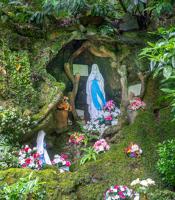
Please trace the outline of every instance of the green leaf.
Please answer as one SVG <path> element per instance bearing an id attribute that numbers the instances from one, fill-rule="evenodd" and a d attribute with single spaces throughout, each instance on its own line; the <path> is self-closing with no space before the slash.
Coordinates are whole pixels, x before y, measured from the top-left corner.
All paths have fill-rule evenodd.
<path id="1" fill-rule="evenodd" d="M 170 78 L 170 77 L 172 73 L 172 67 L 170 65 L 166 65 L 168 66 L 164 67 L 163 71 L 163 75 L 166 79 Z"/>

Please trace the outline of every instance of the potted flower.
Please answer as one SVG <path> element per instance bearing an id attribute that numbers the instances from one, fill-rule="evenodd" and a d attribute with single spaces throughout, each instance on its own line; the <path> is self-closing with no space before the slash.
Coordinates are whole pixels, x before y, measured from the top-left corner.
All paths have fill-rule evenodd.
<path id="1" fill-rule="evenodd" d="M 85 144 L 86 146 L 87 141 L 87 137 L 83 134 L 79 132 L 72 132 L 74 133 L 69 133 L 71 134 L 69 138 L 69 143 L 71 146 L 72 153 L 75 158 L 80 158 L 81 150 L 80 150 L 83 144 Z"/>
<path id="2" fill-rule="evenodd" d="M 19 166 L 22 168 L 27 168 L 36 169 L 38 170 L 42 168 L 42 163 L 40 159 L 40 155 L 41 154 L 37 153 L 37 149 L 36 147 L 32 148 L 31 148 L 27 145 L 26 145 L 20 149 L 19 154 L 18 161 L 19 159 Z"/>
<path id="3" fill-rule="evenodd" d="M 136 158 L 140 157 L 142 153 L 142 149 L 140 148 L 138 144 L 134 143 L 132 143 L 126 148 L 125 149 L 125 153 L 126 153 L 128 157 L 132 158 Z"/>
<path id="4" fill-rule="evenodd" d="M 52 162 L 52 165 L 58 167 L 61 173 L 67 171 L 69 171 L 69 167 L 71 166 L 71 162 L 67 160 L 67 156 L 65 155 L 60 155 L 62 156 L 58 155 L 54 155 L 54 158 Z"/>
<path id="5" fill-rule="evenodd" d="M 136 97 L 134 97 L 131 101 L 130 99 L 130 103 L 128 107 L 128 112 L 129 110 L 128 114 L 129 116 L 129 120 L 132 124 L 133 123 L 138 113 L 137 111 L 140 110 L 144 111 L 143 110 L 145 109 L 146 105 L 141 99 L 142 98 Z"/>
<path id="6" fill-rule="evenodd" d="M 127 186 L 115 185 L 116 186 L 112 186 L 105 192 L 104 199 L 105 200 L 117 200 L 115 199 L 120 200 L 131 200 L 132 196 L 132 190 L 130 190 Z"/>
<path id="7" fill-rule="evenodd" d="M 107 151 L 111 148 L 110 147 L 107 143 L 105 139 L 101 139 L 97 141 L 96 141 L 93 147 L 96 152 L 98 153 Z"/>

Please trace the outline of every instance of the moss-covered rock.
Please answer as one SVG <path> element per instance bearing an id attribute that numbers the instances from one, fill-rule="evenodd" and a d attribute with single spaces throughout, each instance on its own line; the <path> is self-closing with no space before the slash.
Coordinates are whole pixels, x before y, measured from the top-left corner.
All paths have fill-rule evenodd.
<path id="1" fill-rule="evenodd" d="M 159 121 L 152 112 L 148 111 L 139 112 L 135 122 L 132 125 L 126 126 L 122 129 L 122 134 L 124 137 L 120 139 L 120 142 L 112 145 L 110 151 L 97 156 L 97 161 L 91 161 L 82 166 L 78 165 L 72 167 L 72 172 L 65 173 L 61 174 L 53 168 L 39 171 L 34 171 L 34 176 L 38 176 L 41 180 L 46 182 L 46 190 L 49 195 L 55 195 L 55 199 L 82 199 L 93 200 L 102 199 L 105 190 L 112 185 L 119 184 L 130 185 L 131 180 L 138 178 L 146 178 L 150 177 L 156 181 L 156 188 L 162 188 L 163 184 L 156 170 L 157 151 L 156 153 L 158 143 L 166 139 L 174 137 L 174 124 L 169 124 L 170 116 L 170 108 L 160 110 Z M 9 169 L 4 171 L 0 171 L 0 176 L 1 178 L 0 185 L 2 185 L 6 182 L 10 184 L 22 176 L 29 174 L 32 170 L 20 169 Z M 135 142 L 139 144 L 143 150 L 143 155 L 137 159 L 132 159 L 127 157 L 124 152 L 124 148 L 128 146 L 131 142 Z"/>

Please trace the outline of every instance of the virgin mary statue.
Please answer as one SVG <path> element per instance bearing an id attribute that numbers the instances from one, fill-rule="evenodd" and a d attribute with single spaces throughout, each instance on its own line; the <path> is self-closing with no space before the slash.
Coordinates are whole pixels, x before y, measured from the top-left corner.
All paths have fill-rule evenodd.
<path id="1" fill-rule="evenodd" d="M 92 69 L 87 81 L 86 88 L 87 99 L 88 109 L 90 116 L 91 119 L 97 119 L 101 114 L 103 106 L 106 104 L 104 88 L 104 80 L 100 72 L 97 64 L 93 64 L 92 67 Z"/>
<path id="2" fill-rule="evenodd" d="M 50 160 L 49 156 L 46 149 L 46 143 L 44 142 L 44 138 L 46 134 L 42 129 L 41 131 L 39 131 L 37 138 L 37 151 L 40 155 L 40 160 L 43 166 L 45 164 L 52 165 L 51 161 Z"/>

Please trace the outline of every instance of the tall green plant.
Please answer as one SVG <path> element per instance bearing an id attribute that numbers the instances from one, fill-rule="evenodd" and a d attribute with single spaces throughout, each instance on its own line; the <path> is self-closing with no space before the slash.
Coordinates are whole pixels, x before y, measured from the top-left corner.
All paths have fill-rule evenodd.
<path id="1" fill-rule="evenodd" d="M 160 173 L 162 176 L 163 180 L 172 185 L 175 186 L 175 140 L 168 140 L 159 145 L 158 151 L 159 157 L 159 159 L 157 163 L 157 168 Z"/>
<path id="2" fill-rule="evenodd" d="M 163 79 L 161 89 L 165 94 L 165 98 L 170 100 L 171 102 L 172 110 L 174 114 L 174 121 L 175 119 L 175 86 L 174 82 L 175 78 L 175 50 L 174 52 L 175 44 L 175 27 L 173 27 L 167 30 L 161 27 L 155 35 L 159 39 L 155 42 L 148 42 L 148 46 L 144 48 L 140 54 L 140 57 L 149 59 L 150 63 L 150 69 L 153 73 L 154 77 L 159 76 Z"/>
<path id="3" fill-rule="evenodd" d="M 1 188 L 0 193 L 0 199 L 5 200 L 19 200 L 36 199 L 42 199 L 40 200 L 46 199 L 46 196 L 44 197 L 41 192 L 42 191 L 42 187 L 44 183 L 41 182 L 40 183 L 38 178 L 33 179 L 32 176 L 32 172 L 30 175 L 23 178 L 21 178 L 16 182 L 14 184 L 8 185 L 7 183 Z"/>

